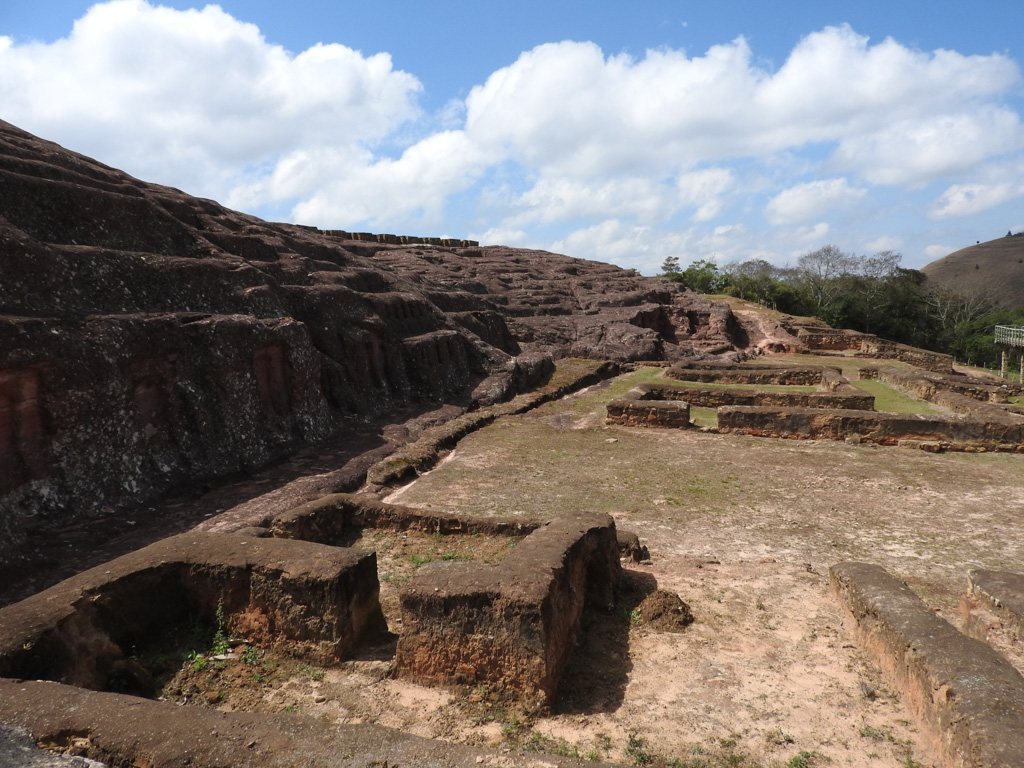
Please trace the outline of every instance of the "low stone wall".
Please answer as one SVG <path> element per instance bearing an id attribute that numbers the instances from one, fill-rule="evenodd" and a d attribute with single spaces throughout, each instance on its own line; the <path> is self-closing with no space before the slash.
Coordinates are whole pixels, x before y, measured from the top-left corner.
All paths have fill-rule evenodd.
<path id="1" fill-rule="evenodd" d="M 191 533 L 172 537 L 82 573 L 29 598 L 0 610 L 0 676 L 52 680 L 92 689 L 103 689 L 134 647 L 198 616 L 212 624 L 218 608 L 223 612 L 226 629 L 284 653 L 322 663 L 333 663 L 349 654 L 364 637 L 387 630 L 379 602 L 379 586 L 374 552 L 330 547 L 299 541 L 252 538 L 244 535 Z"/>
<path id="2" fill-rule="evenodd" d="M 985 643 L 963 635 L 919 599 L 905 584 L 889 575 L 882 567 L 860 563 L 841 563 L 830 568 L 831 587 L 852 620 L 859 642 L 878 664 L 919 721 L 949 768 L 988 768 L 1024 765 L 1024 679 L 1010 664 Z"/>
<path id="3" fill-rule="evenodd" d="M 445 685 L 486 683 L 543 705 L 553 697 L 577 638 L 585 603 L 609 609 L 613 604 L 621 572 L 614 522 L 609 516 L 595 513 L 564 514 L 530 535 L 500 563 L 491 565 L 475 563 L 437 563 L 422 567 L 400 591 L 403 629 L 395 658 L 399 676 L 422 684 Z"/>
<path id="4" fill-rule="evenodd" d="M 952 356 L 897 343 L 871 336 L 865 336 L 858 357 L 862 357 L 893 359 L 910 364 L 923 369 L 939 373 L 953 373 L 953 360 Z"/>
<path id="5" fill-rule="evenodd" d="M 744 366 L 740 365 L 691 367 L 686 365 L 675 365 L 664 372 L 667 377 L 680 381 L 727 384 L 793 385 L 804 386 L 819 386 L 822 382 L 823 368 L 819 366 L 804 367 L 771 368 L 763 366 Z"/>
<path id="6" fill-rule="evenodd" d="M 367 473 L 367 483 L 377 489 L 399 485 L 413 480 L 421 473 L 429 470 L 439 461 L 442 451 L 454 448 L 460 440 L 475 430 L 485 427 L 501 416 L 519 414 L 616 375 L 620 372 L 619 363 L 607 361 L 559 384 L 548 384 L 516 396 L 510 401 L 496 403 L 461 415 L 436 427 L 429 428 L 414 442 L 404 446 L 370 468 Z"/>
<path id="7" fill-rule="evenodd" d="M 485 682 L 539 704 L 551 700 L 574 648 L 584 606 L 612 607 L 621 573 L 620 548 L 638 544 L 635 536 L 619 535 L 610 516 L 576 512 L 548 522 L 463 517 L 386 504 L 366 495 L 336 494 L 284 512 L 262 527 L 226 534 L 194 532 L 173 537 L 83 573 L 29 599 L 0 610 L 0 721 L 27 728 L 38 743 L 58 749 L 75 745 L 76 753 L 116 764 L 177 768 L 187 763 L 291 768 L 334 767 L 340 754 L 375 765 L 384 755 L 396 765 L 448 766 L 480 764 L 481 751 L 416 738 L 372 726 L 322 726 L 313 718 L 220 712 L 101 692 L 115 676 L 120 689 L 150 695 L 133 676 L 130 655 L 152 638 L 197 619 L 213 625 L 215 614 L 222 612 L 225 631 L 318 664 L 337 664 L 364 638 L 387 630 L 380 607 L 375 553 L 294 539 L 339 543 L 353 526 L 518 536 L 532 531 L 501 564 L 439 563 L 422 567 L 400 593 L 405 627 L 396 662 L 400 675 L 429 683 Z M 531 761 L 508 758 L 509 766 Z M 552 756 L 553 766 L 567 762 Z"/>
<path id="8" fill-rule="evenodd" d="M 863 391 L 850 387 L 849 382 L 843 375 L 841 369 L 823 366 L 820 385 L 827 391 L 831 392 L 844 391 L 848 394 L 852 394 Z"/>
<path id="9" fill-rule="evenodd" d="M 653 385 L 647 397 L 664 400 L 685 400 L 692 406 L 715 408 L 733 405 L 775 407 L 790 407 L 861 410 L 874 410 L 874 396 L 848 385 L 831 392 L 793 392 L 719 387 L 711 388 L 689 387 L 660 387 Z"/>
<path id="10" fill-rule="evenodd" d="M 798 340 L 804 343 L 810 350 L 861 350 L 864 335 L 855 331 L 829 328 L 825 329 L 814 329 L 800 328 L 796 333 Z"/>
<path id="11" fill-rule="evenodd" d="M 947 449 L 982 448 L 989 450 L 1024 451 L 1024 424 L 1009 424 L 929 414 L 902 414 L 847 410 L 822 410 L 802 408 L 769 408 L 730 406 L 718 410 L 718 431 L 783 438 L 822 439 L 844 439 L 856 436 L 863 441 L 893 446 L 904 441 L 936 443 Z"/>
<path id="12" fill-rule="evenodd" d="M 690 426 L 689 410 L 691 404 L 679 400 L 660 397 L 661 390 L 649 385 L 642 385 L 632 389 L 624 396 L 608 403 L 607 408 L 607 423 L 635 427 L 663 427 L 686 428 Z"/>
<path id="13" fill-rule="evenodd" d="M 873 335 L 850 330 L 814 328 L 801 328 L 796 331 L 797 338 L 811 351 L 852 351 L 859 357 L 899 360 L 924 369 L 941 373 L 952 373 L 952 356 L 918 348 L 886 340 Z"/>
<path id="14" fill-rule="evenodd" d="M 33 741 L 59 749 L 74 748 L 74 753 L 117 767 L 172 768 L 320 768 L 470 768 L 501 765 L 505 768 L 538 768 L 537 754 L 496 753 L 477 747 L 424 738 L 373 724 L 347 724 L 298 713 L 225 712 L 198 706 L 184 706 L 112 693 L 97 692 L 49 682 L 0 680 L 0 721 L 30 731 Z M 556 768 L 578 768 L 580 760 L 545 753 L 542 764 Z M 589 763 L 596 768 L 611 768 L 610 763 Z"/>
<path id="15" fill-rule="evenodd" d="M 384 503 L 371 496 L 360 494 L 332 494 L 289 510 L 275 517 L 270 524 L 270 532 L 275 537 L 333 544 L 339 543 L 352 528 L 385 528 L 393 530 L 419 530 L 431 533 L 452 534 L 458 533 L 515 536 L 524 536 L 544 525 L 539 521 L 460 516 L 440 511 L 429 511 L 418 508 Z"/>
<path id="16" fill-rule="evenodd" d="M 991 628 L 997 627 L 1006 631 L 1011 641 L 1015 643 L 1024 642 L 1024 575 L 1016 573 L 972 568 L 968 573 L 969 588 L 967 594 L 962 597 L 960 603 L 961 623 L 966 633 L 985 642 Z"/>
<path id="17" fill-rule="evenodd" d="M 846 383 L 845 379 L 830 369 L 826 369 L 830 375 L 830 380 L 835 389 L 829 392 L 791 392 L 719 387 L 676 386 L 651 384 L 643 384 L 633 388 L 627 394 L 608 403 L 606 423 L 620 426 L 682 428 L 690 427 L 689 410 L 691 406 L 714 408 L 726 406 L 754 406 L 784 408 L 840 409 L 872 411 L 874 406 L 874 397 Z"/>
<path id="18" fill-rule="evenodd" d="M 903 371 L 890 367 L 877 368 L 877 378 L 898 388 L 911 393 L 923 400 L 932 400 L 937 393 L 944 392 L 957 394 L 981 403 L 1007 403 L 1009 397 L 1021 394 L 1022 388 L 1018 385 L 1008 383 L 1001 385 L 984 384 L 962 375 L 946 375 L 922 371 Z"/>

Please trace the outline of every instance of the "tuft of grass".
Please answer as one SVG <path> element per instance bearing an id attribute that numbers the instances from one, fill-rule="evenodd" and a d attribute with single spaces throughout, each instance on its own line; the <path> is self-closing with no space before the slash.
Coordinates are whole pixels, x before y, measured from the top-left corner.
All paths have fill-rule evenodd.
<path id="1" fill-rule="evenodd" d="M 217 627 L 212 641 L 210 654 L 214 656 L 226 654 L 230 651 L 230 647 L 229 639 L 225 631 L 226 621 L 223 605 L 223 601 L 219 599 L 215 615 L 215 619 Z"/>
<path id="2" fill-rule="evenodd" d="M 787 762 L 787 768 L 813 768 L 822 764 L 831 761 L 826 756 L 816 751 L 811 751 L 801 750 Z"/>
<path id="3" fill-rule="evenodd" d="M 895 738 L 891 729 L 883 727 L 878 728 L 868 725 L 860 727 L 859 736 L 876 741 L 882 741 L 895 742 Z"/>
<path id="4" fill-rule="evenodd" d="M 791 736 L 783 732 L 779 727 L 765 733 L 765 740 L 767 744 L 773 747 L 779 747 L 794 743 L 794 738 Z"/>
<path id="5" fill-rule="evenodd" d="M 646 740 L 634 733 L 630 733 L 627 738 L 627 743 L 625 749 L 626 756 L 630 758 L 635 765 L 642 766 L 647 766 L 653 764 L 655 759 L 653 754 L 648 751 Z"/>
<path id="6" fill-rule="evenodd" d="M 320 681 L 325 678 L 325 674 L 324 670 L 315 668 L 306 664 L 299 665 L 299 673 L 304 675 L 315 681 Z"/>

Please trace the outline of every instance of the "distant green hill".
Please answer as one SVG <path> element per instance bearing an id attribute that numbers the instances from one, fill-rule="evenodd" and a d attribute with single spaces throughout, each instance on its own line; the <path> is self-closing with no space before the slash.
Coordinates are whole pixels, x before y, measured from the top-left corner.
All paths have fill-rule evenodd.
<path id="1" fill-rule="evenodd" d="M 980 293 L 989 295 L 999 304 L 1006 308 L 1024 307 L 1024 234 L 1018 234 L 970 246 L 954 252 L 923 267 L 921 271 L 926 274 L 930 283 L 947 286 L 962 293 Z"/>

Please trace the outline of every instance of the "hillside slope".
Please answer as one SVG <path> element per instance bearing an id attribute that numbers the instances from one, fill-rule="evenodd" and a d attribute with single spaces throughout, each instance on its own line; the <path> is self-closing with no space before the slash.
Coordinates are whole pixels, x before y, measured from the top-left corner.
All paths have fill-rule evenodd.
<path id="1" fill-rule="evenodd" d="M 106 508 L 126 509 L 233 474 L 249 472 L 343 431 L 346 424 L 384 417 L 411 403 L 444 403 L 466 408 L 488 399 L 508 397 L 550 371 L 550 356 L 575 355 L 617 360 L 674 359 L 730 347 L 737 327 L 729 309 L 662 281 L 604 264 L 535 251 L 478 247 L 476 243 L 361 235 L 263 221 L 166 187 L 146 183 L 0 122 L 0 566 L 15 552 L 26 525 L 47 526 Z"/>
<path id="2" fill-rule="evenodd" d="M 1001 306 L 1007 308 L 1024 307 L 1024 236 L 1005 237 L 971 246 L 954 252 L 923 267 L 921 271 L 927 275 L 930 284 L 945 286 L 962 293 L 988 295 Z"/>

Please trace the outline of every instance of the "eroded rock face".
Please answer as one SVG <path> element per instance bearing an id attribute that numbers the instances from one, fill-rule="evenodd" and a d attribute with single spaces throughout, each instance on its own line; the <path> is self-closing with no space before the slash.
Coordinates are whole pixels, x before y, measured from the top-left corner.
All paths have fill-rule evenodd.
<path id="1" fill-rule="evenodd" d="M 145 183 L 0 122 L 0 490 L 0 567 L 11 563 L 26 525 L 48 525 L 108 507 L 118 510 L 137 506 L 167 493 L 203 487 L 228 474 L 249 472 L 340 431 L 355 420 L 379 418 L 410 402 L 430 401 L 472 406 L 475 399 L 501 400 L 536 382 L 546 369 L 537 359 L 567 355 L 623 360 L 679 358 L 729 346 L 734 321 L 728 310 L 664 282 L 608 265 L 547 253 L 437 240 L 422 242 L 391 236 L 372 237 L 262 221 L 165 187 Z"/>

